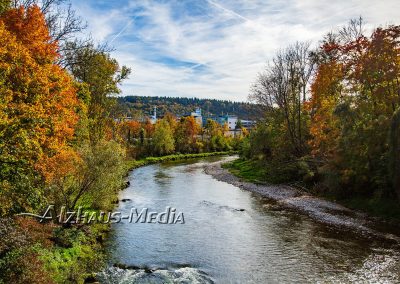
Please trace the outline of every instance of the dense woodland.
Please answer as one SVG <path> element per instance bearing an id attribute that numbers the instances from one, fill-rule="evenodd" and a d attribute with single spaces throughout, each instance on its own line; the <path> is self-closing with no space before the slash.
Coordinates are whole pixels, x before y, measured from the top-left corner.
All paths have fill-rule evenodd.
<path id="1" fill-rule="evenodd" d="M 117 131 L 120 138 L 120 143 L 125 146 L 127 156 L 130 158 L 138 159 L 150 156 L 161 156 L 171 154 L 195 154 L 209 152 L 226 152 L 238 150 L 242 139 L 248 135 L 248 131 L 245 127 L 240 127 L 235 135 L 230 135 L 228 124 L 222 125 L 214 120 L 209 119 L 204 127 L 200 126 L 193 116 L 181 117 L 179 120 L 172 113 L 167 113 L 162 119 L 158 119 L 156 123 L 152 124 L 149 119 L 144 122 L 133 120 L 129 120 L 123 121 L 118 124 Z"/>
<path id="2" fill-rule="evenodd" d="M 101 242 L 108 227 L 101 224 L 90 226 L 63 226 L 53 223 L 40 224 L 36 219 L 15 216 L 22 212 L 41 213 L 49 204 L 53 204 L 58 213 L 62 207 L 71 211 L 79 206 L 93 210 L 112 208 L 116 194 L 123 185 L 125 149 L 112 135 L 113 120 L 110 116 L 110 109 L 113 102 L 108 96 L 119 92 L 118 86 L 130 73 L 129 69 L 120 65 L 109 55 L 107 47 L 94 44 L 90 39 L 77 39 L 76 33 L 84 29 L 83 21 L 77 17 L 65 1 L 9 1 L 1 0 L 0 5 L 0 203 L 0 283 L 80 283 L 94 271 L 100 269 L 102 262 Z"/>
<path id="3" fill-rule="evenodd" d="M 241 119 L 250 120 L 254 120 L 259 119 L 262 114 L 262 107 L 259 105 L 251 103 L 227 101 L 211 99 L 185 98 L 160 97 L 130 96 L 118 97 L 118 109 L 116 113 L 133 117 L 139 119 L 153 114 L 154 107 L 157 107 L 157 113 L 162 116 L 168 113 L 172 113 L 178 116 L 186 115 L 191 113 L 199 106 L 202 110 L 203 115 L 210 116 L 216 116 L 225 114 L 236 115 Z"/>
<path id="4" fill-rule="evenodd" d="M 362 198 L 376 211 L 384 207 L 399 207 L 400 193 L 400 134 L 399 130 L 400 88 L 400 26 L 377 27 L 369 34 L 364 30 L 362 19 L 350 21 L 348 25 L 337 31 L 325 35 L 317 49 L 312 49 L 309 43 L 296 43 L 277 52 L 273 59 L 258 76 L 251 90 L 250 99 L 264 105 L 267 109 L 265 117 L 242 145 L 242 156 L 255 162 L 254 167 L 260 170 L 260 177 L 275 182 L 299 181 L 314 193 L 341 199 Z"/>

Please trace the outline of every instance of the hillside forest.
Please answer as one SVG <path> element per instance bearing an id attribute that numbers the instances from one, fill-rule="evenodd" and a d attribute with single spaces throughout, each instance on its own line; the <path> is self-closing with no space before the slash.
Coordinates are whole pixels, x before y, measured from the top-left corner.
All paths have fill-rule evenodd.
<path id="1" fill-rule="evenodd" d="M 116 116 L 118 114 L 132 117 L 136 119 L 141 119 L 147 116 L 152 115 L 155 107 L 157 108 L 157 114 L 163 116 L 168 113 L 171 113 L 177 116 L 181 116 L 189 114 L 197 108 L 201 108 L 203 116 L 214 117 L 220 115 L 235 115 L 241 119 L 248 120 L 258 120 L 262 115 L 262 106 L 253 103 L 228 101 L 224 100 L 174 97 L 124 96 L 117 99 L 118 104 L 115 111 Z"/>

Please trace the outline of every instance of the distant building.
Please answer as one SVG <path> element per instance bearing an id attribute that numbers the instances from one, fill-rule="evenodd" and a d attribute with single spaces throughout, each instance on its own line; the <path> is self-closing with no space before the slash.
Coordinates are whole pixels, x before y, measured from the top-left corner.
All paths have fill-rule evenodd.
<path id="1" fill-rule="evenodd" d="M 239 120 L 241 122 L 241 126 L 249 130 L 250 130 L 255 126 L 256 122 L 249 120 L 243 120 L 239 119 L 237 115 L 229 115 L 229 114 L 217 116 L 203 116 L 201 108 L 196 108 L 195 111 L 185 115 L 176 117 L 177 121 L 179 121 L 181 117 L 187 117 L 189 116 L 194 117 L 195 121 L 202 127 L 206 125 L 209 119 L 213 120 L 217 122 L 222 126 L 227 125 L 229 130 L 229 135 L 236 136 L 237 132 L 241 132 L 241 129 L 237 129 L 238 124 Z M 153 114 L 150 118 L 150 122 L 154 125 L 157 121 L 157 108 L 155 105 L 154 109 Z M 125 120 L 131 120 L 132 118 L 126 116 Z"/>
<path id="2" fill-rule="evenodd" d="M 249 130 L 253 128 L 256 124 L 256 121 L 246 120 L 241 120 L 242 127 L 243 127 Z"/>
<path id="3" fill-rule="evenodd" d="M 217 122 L 221 124 L 221 125 L 225 125 L 226 122 L 227 126 L 228 124 L 229 130 L 234 130 L 236 127 L 238 121 L 238 117 L 235 115 L 227 115 L 229 114 L 225 115 L 219 116 Z"/>
<path id="4" fill-rule="evenodd" d="M 216 116 L 203 116 L 202 118 L 202 122 L 203 126 L 206 126 L 208 120 L 211 120 L 219 122 L 218 121 L 218 117 Z"/>
<path id="5" fill-rule="evenodd" d="M 197 123 L 202 127 L 203 125 L 203 120 L 202 115 L 201 108 L 195 108 L 197 109 L 193 112 L 192 112 L 190 116 L 194 117 Z"/>
<path id="6" fill-rule="evenodd" d="M 152 124 L 156 124 L 157 120 L 157 108 L 155 105 L 153 115 L 151 116 L 150 121 Z"/>
<path id="7" fill-rule="evenodd" d="M 125 117 L 115 118 L 114 119 L 115 122 L 120 122 L 133 121 L 134 119 L 130 116 L 123 116 Z"/>

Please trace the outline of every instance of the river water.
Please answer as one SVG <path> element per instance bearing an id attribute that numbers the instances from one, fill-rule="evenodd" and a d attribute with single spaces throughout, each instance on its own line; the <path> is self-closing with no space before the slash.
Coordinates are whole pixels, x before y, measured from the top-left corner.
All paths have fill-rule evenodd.
<path id="1" fill-rule="evenodd" d="M 216 180 L 204 173 L 203 166 L 216 158 L 182 163 L 172 163 L 146 166 L 132 171 L 129 177 L 130 186 L 121 193 L 120 199 L 131 199 L 119 203 L 118 210 L 129 216 L 132 207 L 157 212 L 164 212 L 167 206 L 175 208 L 177 212 L 183 212 L 185 224 L 130 223 L 126 220 L 113 225 L 107 248 L 110 255 L 110 266 L 98 275 L 101 283 L 297 283 L 400 283 L 400 252 L 391 244 L 339 231 L 316 222 L 307 217 L 288 210 L 276 210 L 269 200 L 255 194 Z"/>

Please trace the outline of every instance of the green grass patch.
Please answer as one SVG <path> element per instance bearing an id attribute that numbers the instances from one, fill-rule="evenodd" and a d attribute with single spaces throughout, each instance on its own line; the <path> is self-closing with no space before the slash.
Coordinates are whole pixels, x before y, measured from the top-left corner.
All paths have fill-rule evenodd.
<path id="1" fill-rule="evenodd" d="M 286 163 L 277 161 L 270 161 L 266 162 L 261 160 L 253 159 L 241 159 L 241 158 L 232 162 L 224 164 L 223 167 L 228 169 L 231 173 L 242 179 L 250 182 L 259 183 L 279 184 L 286 183 L 290 183 L 301 180 L 300 175 L 301 170 L 297 162 L 290 163 Z"/>
<path id="2" fill-rule="evenodd" d="M 252 160 L 237 159 L 231 162 L 223 164 L 222 167 L 228 169 L 231 173 L 240 178 L 246 181 L 257 183 L 262 183 L 266 181 L 266 173 L 265 168 L 260 161 Z"/>
<path id="3" fill-rule="evenodd" d="M 109 228 L 108 224 L 95 224 L 90 226 L 86 226 L 82 229 L 74 228 L 64 228 L 60 227 L 54 230 L 53 235 L 53 239 L 56 243 L 50 248 L 44 248 L 38 247 L 37 250 L 46 269 L 56 283 L 84 283 L 86 278 L 93 276 L 93 272 L 101 270 L 105 264 L 105 255 L 102 244 L 100 240 L 104 240 Z"/>
<path id="4" fill-rule="evenodd" d="M 253 160 L 237 159 L 233 161 L 223 164 L 222 167 L 227 169 L 236 176 L 246 181 L 256 183 L 288 183 L 293 181 L 296 177 L 294 169 L 293 169 L 282 164 L 267 164 L 258 160 Z M 345 199 L 339 199 L 331 193 L 326 193 L 324 194 L 316 194 L 317 196 L 342 204 L 342 205 L 354 210 L 358 210 L 366 213 L 370 216 L 378 217 L 390 221 L 400 221 L 400 205 L 396 199 L 389 199 L 385 198 L 381 199 L 362 197 L 356 197 Z M 299 183 L 303 183 L 300 179 Z"/>
<path id="5" fill-rule="evenodd" d="M 185 154 L 175 154 L 157 157 L 148 157 L 138 160 L 127 160 L 126 163 L 126 167 L 127 171 L 140 167 L 151 164 L 166 162 L 171 161 L 176 161 L 192 159 L 198 158 L 202 158 L 214 156 L 229 155 L 235 154 L 238 152 L 232 151 L 225 151 L 223 152 L 209 152 L 205 153 Z"/>

